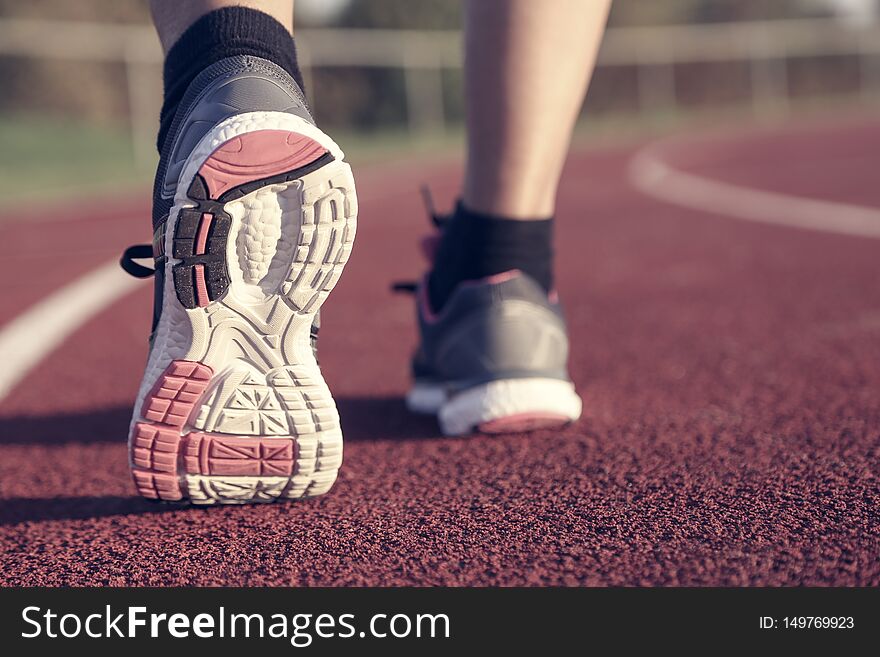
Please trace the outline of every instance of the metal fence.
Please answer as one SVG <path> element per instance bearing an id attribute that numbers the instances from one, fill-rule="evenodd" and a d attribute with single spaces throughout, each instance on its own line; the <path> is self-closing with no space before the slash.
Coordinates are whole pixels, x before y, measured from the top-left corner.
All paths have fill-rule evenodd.
<path id="1" fill-rule="evenodd" d="M 872 96 L 880 93 L 880 27 L 875 25 L 857 26 L 831 19 L 798 20 L 655 27 L 610 28 L 606 33 L 598 59 L 598 67 L 634 67 L 637 75 L 637 101 L 640 112 L 675 107 L 679 101 L 676 85 L 676 66 L 689 63 L 740 62 L 748 64 L 751 102 L 756 114 L 785 114 L 789 103 L 789 61 L 804 57 L 856 56 L 859 68 L 858 93 Z M 445 126 L 442 72 L 462 65 L 461 36 L 457 31 L 307 29 L 297 31 L 298 55 L 307 80 L 315 69 L 333 67 L 373 67 L 401 69 L 404 74 L 408 125 L 413 132 L 434 131 Z M 152 158 L 152 141 L 160 98 L 152 90 L 157 88 L 163 55 L 151 26 L 16 19 L 0 19 L 0 55 L 100 62 L 120 62 L 125 65 L 132 140 L 138 157 Z"/>

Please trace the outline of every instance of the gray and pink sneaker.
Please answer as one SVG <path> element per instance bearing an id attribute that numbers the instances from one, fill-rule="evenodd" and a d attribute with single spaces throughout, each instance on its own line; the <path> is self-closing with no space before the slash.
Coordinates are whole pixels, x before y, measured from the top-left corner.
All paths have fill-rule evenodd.
<path id="1" fill-rule="evenodd" d="M 555 293 L 548 295 L 540 285 L 523 272 L 513 270 L 482 279 L 462 282 L 438 313 L 432 310 L 428 295 L 428 275 L 417 285 L 400 284 L 397 289 L 415 291 L 420 342 L 412 361 L 413 385 L 405 401 L 412 412 L 436 414 L 441 429 L 445 435 L 461 435 L 474 432 L 491 433 L 517 432 L 562 427 L 578 419 L 582 410 L 582 403 L 567 372 L 568 338 L 561 306 Z M 425 249 L 429 259 L 433 256 L 438 235 L 426 240 Z M 442 231 L 443 219 L 435 216 L 433 221 Z"/>
<path id="2" fill-rule="evenodd" d="M 342 460 L 342 436 L 336 406 L 319 369 L 313 348 L 319 309 L 338 280 L 350 255 L 356 231 L 357 202 L 351 170 L 338 146 L 314 124 L 300 89 L 285 71 L 264 59 L 239 55 L 214 64 L 193 81 L 180 106 L 163 149 L 154 187 L 153 247 L 131 247 L 123 258 L 124 269 L 143 277 L 154 272 L 132 261 L 150 254 L 155 260 L 155 306 L 149 358 L 134 410 L 129 439 L 130 462 L 136 488 L 146 498 L 200 504 L 266 502 L 315 496 L 331 489 Z"/>

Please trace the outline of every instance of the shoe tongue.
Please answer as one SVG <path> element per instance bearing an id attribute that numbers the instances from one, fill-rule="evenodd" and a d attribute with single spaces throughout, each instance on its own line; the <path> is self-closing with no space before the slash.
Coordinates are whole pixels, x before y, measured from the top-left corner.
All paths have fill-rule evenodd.
<path id="1" fill-rule="evenodd" d="M 441 238 L 441 234 L 432 234 L 423 237 L 420 241 L 420 247 L 423 253 L 423 254 L 430 264 L 434 263 Z"/>

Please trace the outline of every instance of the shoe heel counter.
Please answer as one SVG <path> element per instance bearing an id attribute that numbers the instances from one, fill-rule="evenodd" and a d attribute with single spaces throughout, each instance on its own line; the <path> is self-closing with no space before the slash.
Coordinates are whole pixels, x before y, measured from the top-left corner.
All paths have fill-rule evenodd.
<path id="1" fill-rule="evenodd" d="M 263 110 L 289 113 L 315 124 L 302 92 L 284 71 L 270 62 L 249 56 L 235 56 L 217 62 L 203 72 L 194 80 L 182 101 L 163 148 L 154 183 L 154 225 L 160 221 L 170 210 L 181 172 L 188 156 L 202 138 L 216 125 L 231 116 L 247 111 Z"/>
<path id="2" fill-rule="evenodd" d="M 438 346 L 435 362 L 442 370 L 443 379 L 471 384 L 503 378 L 541 377 L 567 379 L 566 371 L 569 348 L 564 322 L 559 315 L 549 309 L 527 301 L 508 300 L 503 303 L 478 310 L 460 322 Z"/>

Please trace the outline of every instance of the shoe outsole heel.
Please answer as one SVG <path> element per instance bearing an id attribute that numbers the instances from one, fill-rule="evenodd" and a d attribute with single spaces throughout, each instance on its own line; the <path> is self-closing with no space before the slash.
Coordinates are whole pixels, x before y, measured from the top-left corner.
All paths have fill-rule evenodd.
<path id="1" fill-rule="evenodd" d="M 135 487 L 143 497 L 170 502 L 237 504 L 309 497 L 325 493 L 333 484 L 342 459 L 342 438 L 336 406 L 317 366 L 309 341 L 312 319 L 338 279 L 349 256 L 356 228 L 357 201 L 349 167 L 317 139 L 291 130 L 251 130 L 227 140 L 214 149 L 187 184 L 187 199 L 170 223 L 170 259 L 167 266 L 175 293 L 164 301 L 183 306 L 191 335 L 184 357 L 171 360 L 142 399 L 129 436 L 130 460 Z"/>

